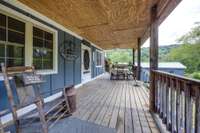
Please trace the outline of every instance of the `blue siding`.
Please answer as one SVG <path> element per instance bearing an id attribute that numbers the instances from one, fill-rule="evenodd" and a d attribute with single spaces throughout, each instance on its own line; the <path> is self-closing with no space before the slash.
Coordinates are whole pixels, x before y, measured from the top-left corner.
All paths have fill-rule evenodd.
<path id="1" fill-rule="evenodd" d="M 5 87 L 3 81 L 0 81 L 0 110 L 4 110 L 10 108 L 7 95 L 6 91 L 4 87 Z M 13 88 L 15 88 L 13 84 L 12 85 L 12 80 L 11 83 L 11 87 L 14 93 L 14 98 L 15 102 L 18 102 L 17 94 L 15 89 Z"/>
<path id="2" fill-rule="evenodd" d="M 74 64 L 75 62 L 74 69 L 74 84 L 76 85 L 80 83 L 81 83 L 81 41 L 77 39 L 75 39 L 75 44 L 77 45 L 76 49 L 78 57 L 75 61 Z"/>
<path id="3" fill-rule="evenodd" d="M 76 85 L 81 83 L 81 40 L 59 29 L 58 29 L 51 25 L 39 19 L 35 16 L 33 16 L 27 13 L 26 12 L 11 6 L 9 4 L 2 2 L 0 2 L 0 4 L 3 4 L 9 7 L 14 9 L 19 12 L 30 17 L 35 20 L 40 22 L 55 29 L 58 31 L 58 72 L 57 74 L 45 75 L 44 78 L 46 82 L 45 83 L 41 85 L 41 89 L 40 91 L 44 98 L 45 97 L 49 96 L 55 93 L 61 89 L 65 86 L 70 85 Z M 79 57 L 74 61 L 70 61 L 63 59 L 59 53 L 59 48 L 60 44 L 64 42 L 65 40 L 69 40 L 73 41 L 76 46 L 76 55 Z M 6 95 L 4 85 L 2 81 L 0 81 L 0 110 L 2 110 L 8 108 L 8 99 Z M 104 68 L 97 68 L 96 65 L 96 61 L 93 61 L 93 57 L 92 56 L 92 79 L 93 78 L 103 73 Z M 93 46 L 89 44 L 91 43 L 86 42 L 87 46 L 91 47 L 92 51 L 92 55 L 93 56 L 93 51 L 96 57 L 96 48 Z M 15 99 L 17 102 L 17 97 L 15 93 Z"/>
<path id="4" fill-rule="evenodd" d="M 65 63 L 63 58 L 59 55 L 58 56 L 58 74 L 53 74 L 52 77 L 53 82 L 52 83 L 52 90 L 56 89 L 57 88 L 62 88 L 64 85 L 64 78 L 63 78 L 65 74 L 63 73 L 64 71 L 64 65 Z M 64 32 L 60 31 L 58 33 L 58 44 L 62 43 L 63 40 L 64 42 Z"/>
<path id="5" fill-rule="evenodd" d="M 45 81 L 46 82 L 41 85 L 40 93 L 45 97 L 49 96 L 50 94 L 51 96 L 52 86 L 51 88 L 52 85 L 51 80 L 52 82 L 51 75 L 46 75 L 48 76 L 43 76 L 43 77 Z"/>
<path id="6" fill-rule="evenodd" d="M 94 59 L 93 64 L 93 77 L 95 77 L 103 73 L 104 73 L 104 69 L 102 65 L 102 67 L 95 67 L 97 66 L 97 62 L 96 58 L 97 54 L 96 48 L 93 49 L 94 54 L 95 58 L 94 56 L 95 61 Z"/>
<path id="7" fill-rule="evenodd" d="M 59 30 L 58 33 L 58 46 L 66 40 L 70 40 L 74 42 L 76 46 L 78 59 L 74 61 L 65 60 L 65 59 L 60 56 L 62 55 L 58 54 L 58 72 L 57 74 L 49 75 L 44 76 L 46 83 L 45 82 L 43 86 L 42 84 L 41 94 L 42 93 L 44 97 L 51 95 L 59 91 L 59 87 L 61 89 L 65 86 L 71 85 L 75 85 L 81 83 L 81 69 L 80 64 L 81 66 L 80 54 L 81 44 L 79 39 L 75 38 L 67 33 L 66 33 L 63 31 Z M 59 51 L 57 52 L 59 53 Z"/>

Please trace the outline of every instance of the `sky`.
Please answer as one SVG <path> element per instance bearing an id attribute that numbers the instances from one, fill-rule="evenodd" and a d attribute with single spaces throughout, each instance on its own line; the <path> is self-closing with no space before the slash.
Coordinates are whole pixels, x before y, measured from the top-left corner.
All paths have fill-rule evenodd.
<path id="1" fill-rule="evenodd" d="M 189 31 L 193 27 L 195 22 L 200 22 L 200 0 L 182 0 L 182 1 L 174 10 L 165 20 L 159 27 L 159 46 L 168 45 L 177 43 L 176 40 Z M 142 47 L 149 47 L 149 38 L 143 45 Z"/>

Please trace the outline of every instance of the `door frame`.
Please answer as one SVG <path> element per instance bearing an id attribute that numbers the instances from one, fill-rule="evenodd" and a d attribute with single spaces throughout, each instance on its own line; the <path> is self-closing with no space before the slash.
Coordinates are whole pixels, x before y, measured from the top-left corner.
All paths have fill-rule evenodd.
<path id="1" fill-rule="evenodd" d="M 90 80 L 91 80 L 92 76 L 92 54 L 91 56 L 92 52 L 92 49 L 88 46 L 84 44 L 81 44 L 81 82 L 86 82 Z M 90 63 L 89 64 L 89 71 L 91 72 L 87 73 L 87 76 L 90 77 L 84 80 L 84 64 L 83 66 L 84 61 L 84 57 L 83 53 L 84 55 L 84 50 L 88 50 L 89 52 Z"/>

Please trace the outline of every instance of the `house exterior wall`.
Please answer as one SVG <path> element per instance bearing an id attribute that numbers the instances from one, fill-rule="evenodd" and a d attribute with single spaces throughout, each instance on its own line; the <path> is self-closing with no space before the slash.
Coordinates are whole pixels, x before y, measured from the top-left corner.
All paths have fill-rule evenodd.
<path id="1" fill-rule="evenodd" d="M 93 49 L 92 59 L 93 65 L 92 69 L 93 67 L 92 72 L 92 77 L 95 77 L 103 73 L 104 73 L 104 66 L 103 68 L 104 64 L 103 62 L 102 66 L 97 66 L 97 59 L 96 61 L 97 55 L 97 50 L 100 50 L 95 48 L 95 47 L 91 48 Z"/>
<path id="2" fill-rule="evenodd" d="M 2 4 L 10 8 L 15 10 L 15 11 L 23 14 L 50 27 L 53 28 L 58 31 L 58 72 L 55 74 L 51 74 L 43 76 L 45 81 L 47 81 L 45 83 L 41 85 L 41 89 L 40 91 L 43 96 L 43 97 L 47 97 L 59 91 L 59 87 L 61 90 L 64 86 L 73 85 L 71 84 L 76 85 L 81 84 L 81 48 L 82 40 L 79 39 L 60 29 L 56 28 L 52 25 L 45 22 L 46 21 L 41 20 L 34 16 L 30 15 L 30 14 L 8 4 L 4 2 L 0 2 L 0 4 Z M 76 46 L 76 54 L 78 58 L 77 59 L 73 61 L 65 60 L 59 53 L 59 48 L 60 44 L 64 42 L 66 40 L 71 40 Z M 0 111 L 8 108 L 9 107 L 7 95 L 6 94 L 2 77 L 0 77 Z M 99 68 L 96 67 L 96 60 L 95 56 L 94 59 L 92 56 L 92 75 L 91 77 L 93 78 L 103 73 L 104 71 L 103 66 Z M 97 48 L 88 43 L 87 45 L 92 48 L 92 54 L 94 51 L 94 57 L 96 53 L 95 53 Z M 17 98 L 15 94 L 16 99 L 17 101 Z"/>

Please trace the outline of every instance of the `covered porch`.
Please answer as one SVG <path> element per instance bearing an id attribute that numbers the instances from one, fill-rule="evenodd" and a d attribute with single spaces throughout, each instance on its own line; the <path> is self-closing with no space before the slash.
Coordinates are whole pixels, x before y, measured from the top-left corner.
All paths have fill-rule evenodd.
<path id="1" fill-rule="evenodd" d="M 143 132 L 148 133 L 152 132 L 155 133 L 159 132 L 155 122 L 149 110 L 149 104 L 148 100 L 149 96 L 149 90 L 144 86 L 142 82 L 138 82 L 138 86 L 135 86 L 135 82 L 131 80 L 110 80 L 109 74 L 105 74 L 97 79 L 84 85 L 78 89 L 78 109 L 73 116 L 74 117 L 104 126 L 112 128 L 115 128 L 118 133 L 129 133 L 133 132 L 138 133 Z"/>
<path id="2" fill-rule="evenodd" d="M 80 119 L 86 122 L 93 123 L 114 129 L 119 133 L 140 132 L 160 132 L 151 114 L 159 113 L 167 127 L 172 132 L 185 131 L 189 133 L 191 131 L 198 132 L 200 128 L 200 118 L 195 119 L 195 116 L 199 115 L 199 102 L 191 103 L 198 99 L 199 93 L 199 82 L 169 74 L 156 71 L 158 68 L 158 27 L 182 0 L 145 0 L 138 2 L 137 0 L 117 1 L 102 1 L 104 0 L 86 1 L 82 0 L 70 1 L 65 0 L 59 1 L 31 1 L 27 0 L 11 1 L 3 0 L 0 4 L 3 16 L 7 19 L 14 16 L 18 19 L 24 21 L 23 39 L 24 51 L 25 55 L 23 58 L 25 67 L 34 65 L 34 58 L 32 53 L 34 52 L 34 45 L 38 45 L 37 41 L 31 41 L 35 39 L 37 40 L 39 35 L 35 32 L 35 37 L 33 31 L 38 29 L 36 27 L 47 30 L 41 35 L 48 34 L 48 28 L 51 32 L 51 55 L 49 59 L 51 62 L 50 68 L 40 68 L 48 81 L 40 92 L 48 90 L 52 91 L 50 95 L 52 95 L 54 89 L 61 88 L 69 84 L 78 85 L 83 85 L 77 90 L 78 110 L 70 117 Z M 133 49 L 133 53 L 137 50 L 137 73 L 138 86 L 135 86 L 135 82 L 130 80 L 118 81 L 110 81 L 108 75 L 104 75 L 97 79 L 86 84 L 82 78 L 85 73 L 89 73 L 89 80 L 98 76 L 94 73 L 101 67 L 102 73 L 104 69 L 102 58 L 98 58 L 97 52 L 99 50 L 101 54 L 103 50 L 115 48 L 129 48 Z M 140 82 L 141 45 L 150 37 L 150 89 L 145 88 L 142 82 Z M 69 45 L 69 40 L 73 41 L 73 45 L 79 47 L 74 47 L 74 56 L 77 56 L 77 60 L 69 61 L 61 56 L 62 45 Z M 87 69 L 84 74 L 83 68 L 85 64 L 81 50 L 85 44 L 89 50 L 86 62 Z M 58 131 L 66 130 L 64 126 L 56 126 L 51 130 Z M 4 41 L 6 46 L 9 40 L 5 37 Z M 50 41 L 43 38 L 42 48 L 46 41 Z M 84 130 L 75 129 L 79 131 L 89 133 Z M 9 28 L 6 23 L 4 29 Z M 133 55 L 133 64 L 136 58 Z M 179 116 L 180 112 L 185 119 Z M 190 115 L 193 110 L 195 115 Z M 193 94 L 196 90 L 198 95 Z M 197 105 L 196 109 L 191 107 Z M 39 64 L 35 61 L 35 65 Z"/>

